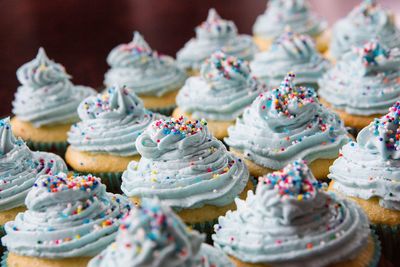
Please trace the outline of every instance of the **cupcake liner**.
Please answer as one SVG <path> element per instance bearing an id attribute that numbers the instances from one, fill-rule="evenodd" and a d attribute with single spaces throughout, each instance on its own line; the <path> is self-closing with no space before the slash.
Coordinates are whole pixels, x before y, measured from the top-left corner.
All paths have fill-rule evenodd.
<path id="1" fill-rule="evenodd" d="M 192 223 L 187 223 L 188 226 L 193 229 L 205 234 L 206 236 L 205 242 L 209 244 L 212 244 L 212 240 L 211 236 L 214 232 L 214 225 L 218 223 L 218 219 L 214 219 L 216 220 L 190 224 Z"/>
<path id="2" fill-rule="evenodd" d="M 2 237 L 6 234 L 4 229 L 4 225 L 1 225 L 0 228 L 0 241 Z M 0 256 L 4 255 L 3 254 L 6 250 L 6 249 L 3 245 L 1 241 L 0 243 Z"/>
<path id="3" fill-rule="evenodd" d="M 176 107 L 176 105 L 170 105 L 172 106 L 163 107 L 153 108 L 149 108 L 150 111 L 161 114 L 167 116 L 171 116 L 173 111 Z"/>
<path id="4" fill-rule="evenodd" d="M 381 242 L 380 242 L 378 237 L 374 229 L 371 230 L 371 235 L 373 239 L 374 243 L 374 254 L 372 259 L 368 266 L 371 267 L 377 267 L 379 263 L 381 256 L 382 252 L 381 254 L 382 249 L 381 246 Z"/>
<path id="5" fill-rule="evenodd" d="M 106 185 L 106 190 L 109 192 L 118 194 L 122 194 L 121 187 L 122 181 L 121 177 L 123 172 L 103 172 L 99 173 L 89 172 L 80 172 L 74 171 L 74 173 L 86 175 L 90 174 L 95 176 L 101 178 L 101 182 L 105 185 Z"/>
<path id="6" fill-rule="evenodd" d="M 40 151 L 51 152 L 56 154 L 64 158 L 68 143 L 67 141 L 63 142 L 37 142 L 29 140 L 27 140 L 26 143 L 31 150 L 36 151 Z"/>
<path id="7" fill-rule="evenodd" d="M 382 249 L 382 253 L 386 259 L 390 261 L 396 266 L 400 266 L 400 254 L 397 252 L 400 247 L 400 225 L 395 225 L 375 224 L 371 224 L 371 228 L 372 228 L 379 238 L 381 245 Z"/>
<path id="8" fill-rule="evenodd" d="M 7 267 L 7 260 L 8 252 L 4 252 L 2 256 L 1 257 L 1 267 Z"/>

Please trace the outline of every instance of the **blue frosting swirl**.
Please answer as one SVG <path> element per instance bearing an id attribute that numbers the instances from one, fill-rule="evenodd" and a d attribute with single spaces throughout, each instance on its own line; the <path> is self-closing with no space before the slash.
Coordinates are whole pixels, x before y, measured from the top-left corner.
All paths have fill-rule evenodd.
<path id="1" fill-rule="evenodd" d="M 330 65 L 318 52 L 315 47 L 313 40 L 309 36 L 295 33 L 291 31 L 286 31 L 274 41 L 270 50 L 257 54 L 251 64 L 251 69 L 254 76 L 272 86 L 278 86 L 289 71 L 292 71 L 297 74 L 298 78 L 297 83 L 302 84 L 316 84 L 319 78 L 326 72 Z"/>
<path id="2" fill-rule="evenodd" d="M 236 199 L 237 211 L 228 211 L 225 216 L 219 218 L 218 224 L 214 226 L 216 232 L 212 237 L 216 246 L 221 248 L 228 254 L 244 262 L 286 267 L 293 266 L 326 266 L 351 259 L 366 247 L 370 233 L 368 218 L 357 205 L 349 200 L 342 199 L 325 191 L 312 175 L 306 164 L 300 161 L 295 161 L 283 169 L 260 178 L 255 194 L 250 190 L 246 200 Z"/>
<path id="3" fill-rule="evenodd" d="M 204 121 L 189 121 L 182 118 L 176 119 L 160 120 L 155 122 L 140 135 L 136 142 L 137 149 L 142 156 L 139 162 L 132 161 L 128 166 L 127 170 L 123 173 L 121 190 L 128 196 L 143 197 L 157 196 L 164 203 L 176 209 L 198 208 L 207 204 L 217 206 L 224 206 L 232 203 L 235 197 L 243 191 L 249 179 L 249 172 L 243 162 L 229 153 L 223 143 L 211 135 Z"/>
<path id="4" fill-rule="evenodd" d="M 270 39 L 277 37 L 289 26 L 297 32 L 302 34 L 306 34 L 314 37 L 323 32 L 327 27 L 327 23 L 323 20 L 311 12 L 307 3 L 306 0 L 270 0 L 264 14 L 260 15 L 257 19 L 253 27 L 253 31 L 254 35 Z"/>
<path id="5" fill-rule="evenodd" d="M 130 210 L 131 205 L 124 197 L 106 192 L 99 179 L 90 175 L 86 176 L 68 176 L 63 172 L 56 175 L 43 175 L 37 180 L 25 201 L 28 210 L 17 215 L 15 221 L 8 222 L 5 226 L 6 235 L 2 239 L 2 244 L 7 246 L 8 251 L 24 256 L 48 258 L 62 258 L 95 256 L 113 242 L 117 232 L 120 218 Z"/>
<path id="6" fill-rule="evenodd" d="M 193 118 L 199 119 L 204 118 L 214 120 L 230 121 L 241 115 L 245 107 L 249 105 L 266 86 L 258 82 L 251 74 L 248 62 L 226 54 L 221 51 L 216 51 L 201 65 L 201 75 L 189 78 L 177 96 L 177 105 L 182 111 L 190 113 Z"/>
<path id="7" fill-rule="evenodd" d="M 24 206 L 25 198 L 36 180 L 40 175 L 57 173 L 61 171 L 66 173 L 67 167 L 63 160 L 55 154 L 43 152 L 31 152 L 24 142 L 20 139 L 15 138 L 12 132 L 9 118 L 0 120 L 0 211 L 9 210 L 13 208 Z"/>
<path id="8" fill-rule="evenodd" d="M 161 115 L 155 114 L 144 109 L 142 101 L 131 90 L 124 87 L 110 87 L 105 93 L 89 97 L 82 102 L 78 108 L 78 112 L 79 116 L 82 121 L 73 125 L 68 133 L 68 141 L 72 147 L 78 150 L 99 153 L 105 153 L 122 156 L 129 156 L 138 154 L 135 144 L 136 139 L 144 130 L 149 125 L 156 119 L 161 117 Z"/>
<path id="9" fill-rule="evenodd" d="M 333 188 L 338 191 L 350 196 L 365 199 L 369 199 L 375 197 L 379 198 L 379 204 L 385 208 L 395 210 L 400 210 L 400 102 L 398 102 L 389 109 L 389 113 L 376 120 L 361 131 L 357 137 L 357 143 L 353 142 L 346 145 L 342 148 L 341 155 L 330 168 L 330 173 L 328 177 L 335 181 Z"/>
<path id="10" fill-rule="evenodd" d="M 293 86 L 294 74 L 289 73 L 279 88 L 264 92 L 255 100 L 251 106 L 245 109 L 243 116 L 238 118 L 235 125 L 228 128 L 229 137 L 224 140 L 233 149 L 241 152 L 246 158 L 259 165 L 273 169 L 279 169 L 296 159 L 303 159 L 311 162 L 317 159 L 329 159 L 337 157 L 340 147 L 348 141 L 347 133 L 342 122 L 337 115 L 324 108 L 318 101 L 315 91 L 311 88 Z"/>
<path id="11" fill-rule="evenodd" d="M 147 266 L 157 267 L 233 267 L 223 252 L 206 244 L 202 244 L 204 237 L 195 231 L 189 230 L 187 227 L 169 207 L 161 205 L 160 201 L 156 199 L 144 199 L 139 207 L 134 208 L 128 216 L 123 219 L 115 242 L 95 258 L 90 261 L 88 267 L 124 266 L 139 267 Z"/>
<path id="12" fill-rule="evenodd" d="M 177 60 L 181 68 L 198 70 L 205 59 L 209 57 L 214 52 L 218 50 L 222 50 L 226 53 L 245 60 L 251 60 L 254 54 L 257 50 L 256 46 L 253 42 L 251 37 L 247 35 L 238 35 L 236 25 L 231 21 L 221 19 L 221 18 L 214 9 L 210 9 L 208 15 L 207 20 L 200 25 L 196 27 L 196 38 L 193 38 L 187 42 L 183 48 L 177 53 Z"/>
<path id="13" fill-rule="evenodd" d="M 381 42 L 390 48 L 399 47 L 400 45 L 400 31 L 396 27 L 394 20 L 390 13 L 379 5 L 373 0 L 365 0 L 358 5 L 344 18 L 335 23 L 332 32 L 332 38 L 330 46 L 330 53 L 335 58 L 340 58 L 342 55 L 351 50 L 352 46 L 360 46 L 371 39 L 372 37 L 379 38 Z"/>
<path id="14" fill-rule="evenodd" d="M 107 57 L 107 62 L 111 68 L 106 72 L 105 77 L 104 84 L 108 87 L 116 85 L 121 86 L 126 86 L 133 89 L 136 94 L 140 95 L 161 96 L 171 91 L 177 90 L 183 85 L 186 78 L 184 71 L 177 67 L 176 63 L 170 56 L 160 55 L 155 51 L 154 52 L 138 32 L 134 32 L 133 40 L 129 43 L 119 45 L 113 49 Z"/>
<path id="15" fill-rule="evenodd" d="M 20 67 L 17 71 L 17 78 L 22 85 L 17 90 L 13 104 L 13 112 L 20 120 L 32 123 L 36 128 L 44 125 L 61 124 L 74 122 L 78 120 L 76 109 L 81 101 L 86 97 L 95 93 L 94 89 L 87 87 L 73 85 L 70 81 L 70 77 L 65 71 L 64 67 L 48 58 L 43 48 L 40 48 L 36 58 Z"/>
<path id="16" fill-rule="evenodd" d="M 335 108 L 342 110 L 350 114 L 366 116 L 376 114 L 385 114 L 390 106 L 400 99 L 400 52 L 399 48 L 388 49 L 376 40 L 372 40 L 363 46 L 355 48 L 351 51 L 345 54 L 341 60 L 330 70 L 323 76 L 319 82 L 319 94 L 323 99 L 331 104 Z"/>

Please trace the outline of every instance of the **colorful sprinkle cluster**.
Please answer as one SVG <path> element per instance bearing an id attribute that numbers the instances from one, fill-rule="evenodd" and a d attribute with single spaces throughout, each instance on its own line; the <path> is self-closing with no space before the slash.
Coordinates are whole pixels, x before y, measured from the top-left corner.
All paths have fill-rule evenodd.
<path id="1" fill-rule="evenodd" d="M 231 21 L 227 21 L 222 19 L 221 18 L 218 14 L 215 9 L 210 9 L 208 15 L 207 20 L 201 23 L 200 28 L 205 30 L 208 32 L 214 31 L 215 29 L 219 32 L 228 34 L 233 33 L 236 31 L 235 27 Z"/>
<path id="2" fill-rule="evenodd" d="M 144 59 L 150 57 L 158 57 L 158 53 L 157 52 L 152 50 L 150 46 L 147 43 L 139 32 L 135 32 L 133 40 L 129 43 L 120 45 L 119 48 L 120 50 L 129 52 L 135 57 L 141 57 Z"/>
<path id="3" fill-rule="evenodd" d="M 211 71 L 206 72 L 206 78 L 211 79 L 215 77 L 222 77 L 229 80 L 232 79 L 230 72 L 231 73 L 239 74 L 245 78 L 249 78 L 250 68 L 248 62 L 233 56 L 229 56 L 225 54 L 225 53 L 221 51 L 217 51 L 212 54 L 205 62 L 206 65 L 211 65 Z"/>
<path id="4" fill-rule="evenodd" d="M 383 47 L 381 45 L 378 41 L 374 40 L 374 41 L 367 42 L 362 48 L 354 48 L 355 52 L 361 57 L 362 62 L 364 66 L 374 66 L 379 65 L 380 62 L 386 60 L 389 56 L 389 51 Z"/>
<path id="5" fill-rule="evenodd" d="M 202 131 L 207 124 L 206 120 L 202 119 L 203 120 L 187 120 L 182 116 L 179 118 L 170 118 L 165 120 L 161 119 L 154 122 L 152 126 L 156 129 L 162 130 L 164 135 L 180 135 L 181 137 L 185 137 L 197 134 L 197 133 Z"/>
<path id="6" fill-rule="evenodd" d="M 296 161 L 291 164 L 287 165 L 284 169 L 271 173 L 259 178 L 259 183 L 266 185 L 271 189 L 275 189 L 280 196 L 282 200 L 291 199 L 296 199 L 300 201 L 308 199 L 314 195 L 316 191 L 323 187 L 317 181 L 309 176 L 310 172 L 308 167 L 304 161 Z"/>
<path id="7" fill-rule="evenodd" d="M 311 88 L 301 87 L 294 87 L 293 81 L 295 77 L 295 73 L 288 73 L 284 80 L 281 84 L 279 88 L 273 89 L 271 92 L 272 96 L 268 97 L 266 103 L 262 108 L 263 109 L 273 110 L 280 114 L 292 118 L 295 116 L 289 112 L 289 105 L 293 107 L 293 104 L 296 104 L 297 108 L 300 108 L 306 105 L 312 103 L 316 103 L 317 99 L 315 91 Z"/>
<path id="8" fill-rule="evenodd" d="M 400 150 L 400 102 L 396 102 L 389 110 L 388 114 L 378 119 L 376 118 L 371 129 L 373 133 L 381 142 L 385 142 L 386 149 L 390 151 L 396 151 Z"/>
<path id="9" fill-rule="evenodd" d="M 54 193 L 59 192 L 70 190 L 75 190 L 90 191 L 98 187 L 100 183 L 98 178 L 91 175 L 84 175 L 80 176 L 76 175 L 67 176 L 67 174 L 63 173 L 58 174 L 49 176 L 45 179 L 40 180 L 33 185 L 36 187 L 40 187 L 47 188 L 48 192 Z"/>

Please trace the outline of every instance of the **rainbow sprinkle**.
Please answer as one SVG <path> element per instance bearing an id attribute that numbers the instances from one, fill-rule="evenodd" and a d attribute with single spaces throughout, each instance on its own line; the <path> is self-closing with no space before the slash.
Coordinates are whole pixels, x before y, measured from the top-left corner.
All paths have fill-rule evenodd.
<path id="1" fill-rule="evenodd" d="M 97 177 L 90 175 L 81 175 L 83 176 L 76 175 L 68 176 L 64 173 L 60 173 L 56 175 L 51 175 L 47 177 L 47 179 L 38 181 L 33 185 L 36 187 L 40 187 L 47 188 L 48 192 L 54 193 L 64 191 L 71 190 L 75 190 L 90 191 L 98 187 L 101 181 Z"/>
<path id="2" fill-rule="evenodd" d="M 207 124 L 206 120 L 202 119 L 203 120 L 187 120 L 182 116 L 179 118 L 172 118 L 164 120 L 162 119 L 155 121 L 152 125 L 154 129 L 162 130 L 164 135 L 179 135 L 184 138 L 184 137 L 194 135 L 202 131 Z"/>

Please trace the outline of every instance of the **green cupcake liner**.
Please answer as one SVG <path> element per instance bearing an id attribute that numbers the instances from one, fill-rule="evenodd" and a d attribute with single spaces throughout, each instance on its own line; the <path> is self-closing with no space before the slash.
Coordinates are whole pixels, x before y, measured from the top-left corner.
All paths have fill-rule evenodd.
<path id="1" fill-rule="evenodd" d="M 4 229 L 4 225 L 1 225 L 0 228 L 0 241 L 2 237 L 6 235 L 4 234 L 6 234 Z M 0 256 L 4 255 L 3 254 L 6 250 L 6 249 L 3 245 L 1 241 L 0 243 Z"/>
<path id="2" fill-rule="evenodd" d="M 379 238 L 381 244 L 382 250 L 382 254 L 386 257 L 384 258 L 388 260 L 394 264 L 394 266 L 400 266 L 400 255 L 398 251 L 400 247 L 400 225 L 394 225 L 394 226 L 382 224 L 371 224 L 371 228 L 372 228 Z"/>
<path id="3" fill-rule="evenodd" d="M 1 257 L 1 267 L 7 267 L 7 260 L 8 252 L 4 252 L 2 256 Z"/>
<path id="4" fill-rule="evenodd" d="M 371 229 L 371 235 L 373 239 L 374 243 L 374 254 L 372 259 L 369 265 L 369 267 L 377 267 L 379 263 L 381 256 L 382 252 L 381 243 L 375 231 L 376 230 Z"/>
<path id="5" fill-rule="evenodd" d="M 198 231 L 201 233 L 203 233 L 206 235 L 206 239 L 205 242 L 209 244 L 212 244 L 212 240 L 211 236 L 214 232 L 214 225 L 218 223 L 218 219 L 214 219 L 216 220 L 203 222 L 199 223 L 195 223 L 193 224 L 187 223 L 187 224 L 189 227 Z"/>
<path id="6" fill-rule="evenodd" d="M 66 150 L 68 145 L 67 141 L 63 142 L 48 142 L 50 143 L 44 142 L 36 142 L 29 140 L 25 142 L 31 150 L 36 151 L 40 151 L 51 152 L 56 154 L 64 158 Z"/>
<path id="7" fill-rule="evenodd" d="M 90 174 L 100 178 L 102 183 L 106 186 L 106 190 L 109 192 L 118 194 L 122 194 L 121 186 L 122 182 L 122 179 L 121 179 L 123 172 L 103 172 L 99 173 L 89 172 L 80 172 L 74 171 L 74 173 L 79 174 L 86 175 Z"/>
<path id="8" fill-rule="evenodd" d="M 167 107 L 153 108 L 149 108 L 150 111 L 161 114 L 167 116 L 171 116 L 173 111 L 176 107 L 176 105 L 172 105 Z"/>

